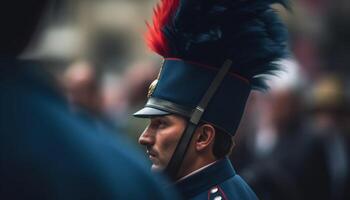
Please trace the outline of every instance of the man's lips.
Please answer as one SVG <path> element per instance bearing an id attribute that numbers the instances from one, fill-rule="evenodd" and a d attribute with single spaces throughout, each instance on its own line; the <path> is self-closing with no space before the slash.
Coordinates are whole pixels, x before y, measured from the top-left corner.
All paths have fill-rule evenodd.
<path id="1" fill-rule="evenodd" d="M 147 149 L 146 153 L 150 156 L 155 157 L 156 155 L 156 153 L 154 151 Z"/>
<path id="2" fill-rule="evenodd" d="M 156 154 L 157 155 L 154 151 L 147 149 L 147 151 L 146 152 L 149 157 L 150 160 L 154 163 L 157 161 L 156 156 L 157 158 Z"/>

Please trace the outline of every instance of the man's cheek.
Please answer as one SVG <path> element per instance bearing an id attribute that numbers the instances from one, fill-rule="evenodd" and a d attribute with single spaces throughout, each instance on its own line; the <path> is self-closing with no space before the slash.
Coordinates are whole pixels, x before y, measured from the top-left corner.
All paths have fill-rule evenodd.
<path id="1" fill-rule="evenodd" d="M 162 149 L 163 149 L 163 156 L 166 157 L 171 157 L 171 156 L 173 153 L 175 149 L 176 145 L 176 143 L 174 142 L 167 142 L 169 143 L 164 143 L 164 145 Z"/>

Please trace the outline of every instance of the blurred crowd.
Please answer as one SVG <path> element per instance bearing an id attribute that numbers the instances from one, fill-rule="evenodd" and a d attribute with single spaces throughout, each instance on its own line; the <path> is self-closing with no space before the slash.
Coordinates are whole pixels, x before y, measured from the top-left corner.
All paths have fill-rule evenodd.
<path id="1" fill-rule="evenodd" d="M 294 55 L 293 62 L 284 62 L 285 72 L 271 79 L 270 83 L 271 91 L 265 94 L 252 94 L 239 134 L 236 138 L 236 145 L 231 158 L 241 174 L 253 188 L 261 199 L 350 199 L 350 131 L 349 126 L 350 118 L 349 93 L 350 83 L 348 79 L 350 59 L 346 56 L 350 53 L 350 45 L 348 37 L 350 33 L 349 13 L 350 5 L 349 1 L 306 0 L 294 2 L 294 12 L 285 18 L 289 23 L 291 49 Z"/>
<path id="2" fill-rule="evenodd" d="M 239 131 L 235 138 L 236 145 L 232 152 L 231 159 L 239 173 L 246 179 L 260 199 L 299 199 L 350 199 L 350 82 L 347 78 L 350 74 L 350 10 L 350 0 L 294 0 L 292 4 L 292 13 L 281 10 L 281 14 L 290 28 L 290 46 L 293 56 L 290 60 L 281 61 L 285 72 L 269 78 L 271 91 L 266 93 L 252 92 Z M 80 0 L 63 3 L 59 11 L 62 17 L 44 33 L 47 39 L 42 42 L 37 54 L 45 58 L 53 73 L 61 83 L 62 89 L 71 103 L 71 109 L 77 113 L 89 113 L 96 124 L 103 123 L 115 128 L 124 130 L 132 138 L 138 137 L 146 123 L 135 119 L 130 115 L 144 104 L 149 84 L 156 78 L 160 65 L 160 59 L 147 51 L 141 38 L 146 26 L 143 21 L 151 16 L 150 9 L 156 0 L 118 0 L 88 1 Z M 50 49 L 61 49 L 60 53 Z"/>

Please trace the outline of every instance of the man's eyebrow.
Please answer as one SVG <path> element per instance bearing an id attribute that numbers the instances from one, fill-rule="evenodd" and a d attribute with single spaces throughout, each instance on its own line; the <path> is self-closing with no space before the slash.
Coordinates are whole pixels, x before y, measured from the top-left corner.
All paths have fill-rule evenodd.
<path id="1" fill-rule="evenodd" d="M 167 116 L 158 116 L 151 118 L 154 120 L 171 120 L 171 116 L 165 115 Z"/>
<path id="2" fill-rule="evenodd" d="M 170 120 L 171 118 L 171 116 L 167 115 L 163 116 L 162 115 L 163 119 L 165 119 Z"/>
<path id="3" fill-rule="evenodd" d="M 151 118 L 153 120 L 159 120 L 163 119 L 163 116 L 156 116 Z"/>

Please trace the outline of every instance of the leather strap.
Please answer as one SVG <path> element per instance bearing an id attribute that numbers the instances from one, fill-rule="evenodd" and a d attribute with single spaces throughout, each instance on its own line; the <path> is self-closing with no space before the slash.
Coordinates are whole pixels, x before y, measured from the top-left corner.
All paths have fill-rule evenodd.
<path id="1" fill-rule="evenodd" d="M 221 68 L 215 77 L 205 94 L 196 108 L 191 114 L 189 122 L 188 122 L 185 130 L 181 137 L 171 158 L 164 172 L 174 181 L 176 180 L 178 172 L 180 168 L 191 140 L 194 132 L 203 115 L 208 104 L 221 84 L 224 78 L 227 74 L 232 64 L 232 60 L 226 60 Z"/>

